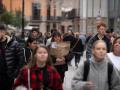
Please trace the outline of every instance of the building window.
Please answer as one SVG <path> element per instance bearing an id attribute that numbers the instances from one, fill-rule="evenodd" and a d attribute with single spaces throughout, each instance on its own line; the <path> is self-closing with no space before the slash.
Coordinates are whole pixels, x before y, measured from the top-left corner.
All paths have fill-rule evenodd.
<path id="1" fill-rule="evenodd" d="M 41 17 L 40 12 L 41 12 L 40 7 L 40 3 L 32 3 L 32 20 L 40 20 L 40 15 Z"/>
<path id="2" fill-rule="evenodd" d="M 65 12 L 67 11 L 62 11 L 62 17 L 68 19 L 74 19 L 76 16 L 76 9 L 72 9 L 72 10 Z"/>

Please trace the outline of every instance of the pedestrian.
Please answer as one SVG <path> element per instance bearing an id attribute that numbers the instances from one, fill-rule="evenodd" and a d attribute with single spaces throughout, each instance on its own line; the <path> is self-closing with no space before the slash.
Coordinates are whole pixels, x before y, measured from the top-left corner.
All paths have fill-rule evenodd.
<path id="1" fill-rule="evenodd" d="M 120 90 L 120 78 L 118 72 L 113 65 L 109 62 L 108 61 L 106 57 L 107 49 L 105 42 L 101 40 L 96 41 L 93 45 L 92 50 L 92 58 L 91 56 L 90 60 L 80 64 L 80 66 L 77 70 L 74 77 L 73 76 L 72 85 L 72 90 Z"/>
<path id="2" fill-rule="evenodd" d="M 39 28 L 33 28 L 31 31 L 31 33 L 29 37 L 30 38 L 36 39 L 40 44 L 45 44 L 45 38 L 43 36 L 41 32 L 39 32 Z"/>
<path id="3" fill-rule="evenodd" d="M 28 38 L 26 42 L 26 44 L 24 48 L 23 47 L 24 52 L 25 64 L 26 66 L 28 64 L 30 60 L 35 49 L 37 48 L 38 42 L 37 40 L 32 38 Z"/>
<path id="4" fill-rule="evenodd" d="M 111 52 L 107 54 L 108 56 L 108 57 L 113 64 L 117 69 L 119 72 L 120 74 L 120 37 L 119 37 L 115 38 L 115 40 L 113 42 L 112 48 L 112 52 Z"/>
<path id="5" fill-rule="evenodd" d="M 60 76 L 53 66 L 52 65 L 50 58 L 49 51 L 48 53 L 48 48 L 45 46 L 38 46 L 35 51 L 33 55 L 33 59 L 30 62 L 27 67 L 24 67 L 19 74 L 19 75 L 16 79 L 15 83 L 14 84 L 14 89 L 17 88 L 17 87 L 22 85 L 28 89 L 32 88 L 30 89 L 35 90 L 63 90 L 62 87 L 62 83 L 60 77 Z M 29 76 L 29 80 L 28 77 L 28 70 L 30 71 Z M 28 86 L 28 84 L 29 82 L 30 83 L 29 85 L 31 86 Z"/>
<path id="6" fill-rule="evenodd" d="M 75 61 L 75 66 L 78 67 L 78 65 L 83 54 L 84 49 L 84 45 L 82 44 L 82 40 L 79 38 L 77 38 L 71 34 L 67 34 L 69 35 L 64 36 L 63 41 L 69 41 L 70 43 L 70 51 L 68 55 L 66 56 L 66 60 L 69 64 L 70 66 L 71 64 L 71 62 L 75 56 L 74 63 Z"/>
<path id="7" fill-rule="evenodd" d="M 12 87 L 14 80 L 18 74 L 20 69 L 23 65 L 24 61 L 23 53 L 22 49 L 19 44 L 15 39 L 10 36 L 6 35 L 7 30 L 5 25 L 1 24 L 0 27 L 0 90 L 12 90 Z"/>
<path id="8" fill-rule="evenodd" d="M 91 58 L 92 52 L 92 46 L 95 41 L 100 40 L 104 40 L 107 46 L 107 52 L 110 52 L 111 48 L 111 43 L 109 38 L 105 35 L 106 33 L 106 24 L 102 23 L 98 25 L 97 28 L 98 33 L 95 35 L 91 37 L 86 46 L 86 57 L 89 61 L 90 56 Z"/>
<path id="9" fill-rule="evenodd" d="M 62 81 L 63 82 L 65 74 L 65 71 L 69 70 L 68 69 L 67 62 L 64 56 L 58 55 L 60 56 L 57 56 L 51 55 L 52 59 L 52 61 L 55 67 L 59 73 L 61 77 Z M 55 43 L 58 43 L 62 41 L 61 34 L 60 33 L 56 31 L 57 32 L 53 32 L 52 36 L 51 45 L 48 47 L 53 48 L 55 47 Z"/>

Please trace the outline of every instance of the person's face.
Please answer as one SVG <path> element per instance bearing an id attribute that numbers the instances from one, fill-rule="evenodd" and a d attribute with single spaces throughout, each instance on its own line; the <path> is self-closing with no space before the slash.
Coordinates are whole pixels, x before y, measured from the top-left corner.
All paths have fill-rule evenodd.
<path id="1" fill-rule="evenodd" d="M 93 49 L 93 54 L 94 56 L 96 61 L 99 62 L 104 59 L 105 56 L 107 52 L 107 49 L 105 43 L 99 42 L 98 42 Z"/>
<path id="2" fill-rule="evenodd" d="M 61 41 L 61 37 L 59 36 L 55 36 L 54 39 L 55 42 L 60 42 Z"/>
<path id="3" fill-rule="evenodd" d="M 42 63 L 42 64 L 47 62 L 48 57 L 48 53 L 46 49 L 42 47 L 38 48 L 38 49 L 36 53 L 36 59 L 38 64 L 41 63 Z"/>
<path id="4" fill-rule="evenodd" d="M 29 43 L 29 47 L 33 50 L 35 50 L 37 48 L 38 42 L 36 41 L 31 42 L 33 43 Z"/>
<path id="5" fill-rule="evenodd" d="M 114 51 L 113 49 L 113 51 L 118 52 L 120 52 L 120 39 L 118 39 L 113 46 Z"/>
<path id="6" fill-rule="evenodd" d="M 102 35 L 105 35 L 106 34 L 105 30 L 106 32 L 106 28 L 104 26 L 100 26 L 99 30 L 98 28 L 98 33 Z"/>
<path id="7" fill-rule="evenodd" d="M 0 40 L 5 36 L 5 32 L 0 30 Z"/>
<path id="8" fill-rule="evenodd" d="M 38 32 L 37 31 L 33 31 L 32 34 L 32 36 L 38 36 Z"/>

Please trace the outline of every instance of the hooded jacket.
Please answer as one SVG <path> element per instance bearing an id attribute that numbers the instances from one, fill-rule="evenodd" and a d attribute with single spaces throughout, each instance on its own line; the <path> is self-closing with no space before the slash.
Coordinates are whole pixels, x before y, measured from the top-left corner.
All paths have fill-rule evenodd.
<path id="1" fill-rule="evenodd" d="M 83 74 L 84 68 L 84 64 L 82 63 L 76 72 L 75 76 L 73 77 L 72 84 L 72 90 L 87 90 L 87 82 L 88 81 L 91 81 L 93 84 L 93 89 L 91 90 L 107 90 L 109 89 L 108 82 L 108 76 L 107 78 L 108 71 L 107 66 L 108 60 L 104 59 L 103 61 L 99 62 L 99 63 L 95 61 L 93 57 L 90 59 L 90 72 L 89 70 L 87 81 L 84 81 L 83 80 Z M 116 69 L 113 67 L 113 70 L 111 78 L 111 90 L 120 90 L 120 78 L 118 73 Z"/>

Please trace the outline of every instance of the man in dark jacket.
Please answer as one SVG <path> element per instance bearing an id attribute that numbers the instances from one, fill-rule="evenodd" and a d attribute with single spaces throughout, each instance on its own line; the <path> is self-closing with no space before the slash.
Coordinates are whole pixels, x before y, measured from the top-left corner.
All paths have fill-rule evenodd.
<path id="1" fill-rule="evenodd" d="M 78 64 L 80 60 L 82 55 L 83 55 L 83 51 L 84 51 L 84 45 L 82 44 L 82 40 L 80 38 L 76 38 L 73 35 L 68 35 L 63 38 L 63 41 L 70 41 L 70 52 L 69 53 L 68 56 L 65 57 L 68 57 L 68 58 L 65 59 L 68 59 L 67 61 L 70 62 L 73 58 L 75 56 L 75 65 L 78 66 Z M 69 57 L 68 56 L 69 56 Z"/>
<path id="2" fill-rule="evenodd" d="M 106 43 L 107 47 L 107 52 L 110 52 L 111 46 L 110 39 L 106 37 L 108 36 L 105 35 L 106 31 L 106 24 L 102 23 L 98 25 L 97 28 L 98 33 L 94 36 L 90 38 L 90 39 L 87 44 L 86 49 L 86 56 L 87 60 L 91 58 L 92 50 L 91 51 L 93 43 L 98 40 L 102 40 Z"/>
<path id="3" fill-rule="evenodd" d="M 12 90 L 12 85 L 19 71 L 22 66 L 22 65 L 24 62 L 23 54 L 22 49 L 20 49 L 18 42 L 14 40 L 14 39 L 7 35 L 6 34 L 6 27 L 4 25 L 0 25 L 0 90 Z"/>
<path id="4" fill-rule="evenodd" d="M 45 40 L 42 34 L 42 32 L 39 32 L 39 28 L 33 28 L 29 37 L 30 38 L 35 39 L 41 44 L 45 44 L 44 40 Z"/>

